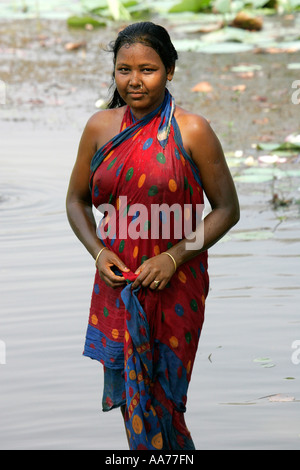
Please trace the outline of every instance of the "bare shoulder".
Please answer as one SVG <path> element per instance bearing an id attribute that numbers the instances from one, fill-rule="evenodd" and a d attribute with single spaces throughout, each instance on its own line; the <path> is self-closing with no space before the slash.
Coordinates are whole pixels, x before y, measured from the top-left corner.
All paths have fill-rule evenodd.
<path id="1" fill-rule="evenodd" d="M 195 157 L 201 153 L 201 149 L 207 151 L 209 147 L 214 146 L 218 143 L 218 139 L 210 125 L 209 121 L 203 116 L 199 114 L 192 113 L 180 107 L 176 107 L 175 115 L 181 134 L 184 148 L 190 156 Z"/>
<path id="2" fill-rule="evenodd" d="M 182 108 L 177 106 L 175 112 L 175 116 L 179 126 L 182 133 L 188 133 L 192 134 L 196 133 L 204 134 L 208 132 L 211 127 L 208 120 L 203 116 L 199 114 L 192 113 Z"/>
<path id="3" fill-rule="evenodd" d="M 121 108 L 111 109 L 102 110 L 95 113 L 91 116 L 87 122 L 84 132 L 94 141 L 96 147 L 99 148 L 106 144 L 110 140 L 119 133 L 121 125 L 125 110 L 125 106 Z"/>

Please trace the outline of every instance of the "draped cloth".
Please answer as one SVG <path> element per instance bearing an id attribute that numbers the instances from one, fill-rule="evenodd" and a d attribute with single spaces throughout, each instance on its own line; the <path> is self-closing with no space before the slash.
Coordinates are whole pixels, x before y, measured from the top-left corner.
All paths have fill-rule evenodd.
<path id="1" fill-rule="evenodd" d="M 195 229 L 196 214 L 203 201 L 203 192 L 198 168 L 184 149 L 179 129 L 174 115 L 175 103 L 170 93 L 166 90 L 164 101 L 160 107 L 140 120 L 135 119 L 129 107 L 125 111 L 120 133 L 95 153 L 91 163 L 90 185 L 93 205 L 101 210 L 103 217 L 97 228 L 97 233 L 103 244 L 118 255 L 129 269 L 129 273 L 121 273 L 114 267 L 115 273 L 126 277 L 127 283 L 124 288 L 113 289 L 107 286 L 96 271 L 85 344 L 84 355 L 101 362 L 104 366 L 103 410 L 106 411 L 125 404 L 125 423 L 131 449 L 165 450 L 170 449 L 189 450 L 195 447 L 184 420 L 187 398 L 187 393 L 204 318 L 205 301 L 209 286 L 206 250 L 180 266 L 163 291 L 141 287 L 132 289 L 136 269 L 146 260 L 167 250 L 185 237 L 186 224 Z M 172 261 L 164 254 L 166 263 Z"/>

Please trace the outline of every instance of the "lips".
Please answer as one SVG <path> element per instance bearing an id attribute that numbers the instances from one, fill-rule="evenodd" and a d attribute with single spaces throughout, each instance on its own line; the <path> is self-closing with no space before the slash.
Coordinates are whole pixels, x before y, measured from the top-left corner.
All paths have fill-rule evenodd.
<path id="1" fill-rule="evenodd" d="M 129 92 L 128 94 L 132 96 L 134 96 L 139 97 L 144 95 L 144 93 L 138 92 Z"/>

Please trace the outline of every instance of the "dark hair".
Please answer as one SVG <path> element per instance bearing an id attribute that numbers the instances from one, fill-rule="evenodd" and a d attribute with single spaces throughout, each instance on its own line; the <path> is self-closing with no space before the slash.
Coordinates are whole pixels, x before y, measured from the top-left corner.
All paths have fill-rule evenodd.
<path id="1" fill-rule="evenodd" d="M 165 28 L 162 27 L 151 22 L 141 22 L 132 24 L 127 27 L 118 34 L 116 41 L 110 44 L 110 51 L 114 53 L 114 58 L 113 62 L 115 67 L 115 65 L 118 52 L 123 45 L 131 45 L 137 43 L 141 43 L 151 47 L 158 53 L 167 71 L 169 71 L 171 67 L 175 65 L 178 56 L 177 52 L 172 43 L 169 35 Z M 117 88 L 115 87 L 112 97 L 107 107 L 110 109 L 120 107 L 126 104 L 119 94 Z M 113 73 L 113 82 L 112 87 L 115 86 L 114 78 L 114 71 Z"/>

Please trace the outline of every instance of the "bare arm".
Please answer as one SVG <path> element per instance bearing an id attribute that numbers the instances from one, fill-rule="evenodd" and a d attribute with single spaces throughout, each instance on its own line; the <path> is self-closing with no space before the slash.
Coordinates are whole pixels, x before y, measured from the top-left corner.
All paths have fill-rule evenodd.
<path id="1" fill-rule="evenodd" d="M 99 127 L 99 117 L 95 115 L 90 119 L 85 128 L 79 145 L 77 158 L 71 176 L 66 201 L 66 209 L 69 222 L 75 234 L 95 260 L 100 250 L 104 246 L 97 236 L 96 231 L 96 224 L 92 208 L 92 201 L 89 187 L 90 167 L 91 160 L 97 149 L 97 139 L 101 130 Z M 109 269 L 114 265 L 118 266 L 122 271 L 128 270 L 120 259 L 111 250 L 104 250 L 101 255 L 97 265 L 101 277 L 110 287 L 119 287 L 124 285 L 124 278 L 116 275 Z"/>
<path id="2" fill-rule="evenodd" d="M 174 256 L 179 266 L 201 252 L 206 250 L 211 247 L 216 243 L 238 222 L 240 214 L 238 199 L 234 183 L 227 164 L 220 142 L 209 124 L 205 119 L 198 116 L 188 116 L 185 121 L 185 146 L 192 157 L 200 172 L 203 188 L 211 206 L 212 211 L 205 217 L 203 225 L 203 246 L 199 249 L 190 249 L 189 244 L 194 243 L 194 239 L 190 241 L 182 240 L 168 251 Z"/>
<path id="3" fill-rule="evenodd" d="M 175 260 L 178 267 L 215 244 L 239 221 L 239 202 L 233 181 L 220 143 L 207 121 L 199 116 L 192 115 L 185 113 L 179 123 L 184 142 L 184 146 L 193 159 L 199 169 L 205 193 L 210 203 L 212 210 L 205 218 L 203 224 L 203 244 L 196 249 L 191 247 L 195 240 L 184 239 L 168 250 Z M 135 272 L 140 275 L 133 284 L 134 288 L 141 284 L 155 289 L 154 279 L 161 281 L 157 290 L 162 290 L 174 274 L 174 264 L 171 258 L 161 254 L 144 262 Z"/>

